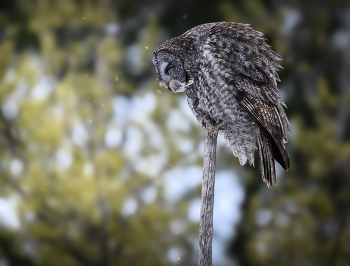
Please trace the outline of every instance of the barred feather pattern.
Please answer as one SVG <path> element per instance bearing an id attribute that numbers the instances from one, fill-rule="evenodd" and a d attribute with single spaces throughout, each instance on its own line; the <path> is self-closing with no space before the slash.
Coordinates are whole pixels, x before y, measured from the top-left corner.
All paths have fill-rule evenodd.
<path id="1" fill-rule="evenodd" d="M 263 179 L 269 186 L 276 182 L 274 158 L 287 170 L 289 169 L 289 159 L 284 145 L 287 141 L 286 128 L 289 132 L 289 121 L 283 108 L 284 104 L 277 88 L 277 82 L 279 78 L 277 72 L 280 67 L 278 60 L 282 59 L 278 54 L 271 50 L 262 33 L 254 30 L 248 25 L 237 23 L 218 22 L 200 25 L 191 29 L 182 35 L 166 42 L 157 48 L 152 59 L 155 65 L 159 64 L 157 57 L 157 52 L 164 51 L 176 55 L 182 60 L 188 77 L 186 87 L 186 92 L 188 103 L 199 123 L 203 125 L 203 117 L 209 115 L 211 119 L 218 123 L 227 122 L 224 128 L 224 134 L 227 146 L 231 148 L 234 156 L 238 157 L 242 166 L 248 161 L 250 165 L 254 165 L 254 153 L 258 148 L 261 161 L 261 171 Z M 163 80 L 162 74 L 156 68 L 159 82 Z"/>
<path id="2" fill-rule="evenodd" d="M 214 65 L 216 60 L 209 60 L 210 64 L 206 67 L 208 67 L 207 71 L 200 71 L 198 78 L 198 87 L 207 89 L 196 90 L 199 101 L 199 108 L 202 114 L 208 113 L 213 120 L 218 122 L 225 121 L 229 121 L 226 125 L 224 131 L 227 147 L 230 147 L 234 156 L 238 157 L 241 165 L 243 165 L 248 161 L 250 165 L 254 165 L 254 153 L 257 148 L 256 130 L 257 126 L 256 120 L 233 96 L 235 92 L 234 86 L 226 83 L 225 79 L 225 75 L 216 75 L 211 71 L 224 71 L 226 70 L 219 65 Z"/>
<path id="3" fill-rule="evenodd" d="M 262 128 L 258 130 L 258 135 L 257 133 L 258 139 L 259 153 L 261 164 L 261 169 L 262 177 L 263 181 L 267 184 L 268 187 L 272 187 L 272 183 L 276 183 L 276 175 L 275 168 L 274 155 L 272 149 L 272 143 L 271 139 L 266 131 Z"/>

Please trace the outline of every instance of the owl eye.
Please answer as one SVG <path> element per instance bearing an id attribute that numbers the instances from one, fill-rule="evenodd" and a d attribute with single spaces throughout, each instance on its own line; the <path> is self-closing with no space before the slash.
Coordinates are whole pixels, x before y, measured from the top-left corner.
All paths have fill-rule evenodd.
<path id="1" fill-rule="evenodd" d="M 174 68 L 174 66 L 170 64 L 166 67 L 166 68 L 165 72 L 168 73 L 170 69 Z"/>

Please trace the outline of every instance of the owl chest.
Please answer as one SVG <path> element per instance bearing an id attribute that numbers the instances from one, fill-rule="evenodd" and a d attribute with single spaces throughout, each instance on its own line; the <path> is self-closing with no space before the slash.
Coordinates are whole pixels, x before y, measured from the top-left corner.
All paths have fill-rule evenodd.
<path id="1" fill-rule="evenodd" d="M 197 108 L 201 113 L 205 114 L 209 113 L 205 103 L 201 100 L 199 100 L 198 103 Z"/>
<path id="2" fill-rule="evenodd" d="M 240 107 L 238 102 L 236 101 L 235 96 L 236 92 L 232 83 L 226 83 L 224 76 L 220 75 L 203 75 L 203 74 L 199 76 L 197 86 L 194 92 L 198 101 L 197 109 L 203 114 L 209 114 L 211 118 L 217 121 L 229 119 L 236 116 L 239 112 Z"/>

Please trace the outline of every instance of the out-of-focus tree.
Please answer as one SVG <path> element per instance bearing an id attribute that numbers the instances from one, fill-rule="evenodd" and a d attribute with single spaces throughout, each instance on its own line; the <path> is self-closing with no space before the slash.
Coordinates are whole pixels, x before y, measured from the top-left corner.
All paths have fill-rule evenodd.
<path id="1" fill-rule="evenodd" d="M 174 253 L 185 263 L 191 260 L 192 246 L 187 237 L 196 232 L 194 227 L 185 223 L 179 235 L 173 222 L 185 220 L 187 213 L 186 205 L 173 207 L 162 196 L 162 183 L 156 179 L 168 166 L 169 148 L 181 132 L 170 132 L 170 139 L 164 139 L 167 129 L 162 126 L 169 115 L 169 107 L 179 104 L 170 95 L 159 100 L 160 95 L 154 90 L 155 80 L 139 76 L 150 70 L 150 58 L 160 36 L 160 30 L 155 18 L 148 16 L 135 45 L 124 45 L 123 40 L 129 17 L 119 24 L 118 1 L 16 1 L 6 4 L 0 18 L 6 26 L 1 29 L 1 88 L 0 92 L 1 104 L 0 121 L 1 135 L 1 197 L 16 197 L 20 227 L 12 230 L 10 237 L 8 227 L 1 227 L 1 257 L 4 262 L 13 265 L 159 265 L 170 264 L 168 253 Z M 181 154 L 173 153 L 169 161 L 175 165 L 182 159 Z"/>

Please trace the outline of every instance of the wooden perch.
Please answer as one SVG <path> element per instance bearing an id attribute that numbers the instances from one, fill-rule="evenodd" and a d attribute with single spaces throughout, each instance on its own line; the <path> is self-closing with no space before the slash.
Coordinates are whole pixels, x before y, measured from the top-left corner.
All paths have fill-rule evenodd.
<path id="1" fill-rule="evenodd" d="M 216 154 L 217 138 L 219 129 L 221 126 L 216 127 L 204 128 L 204 140 L 205 138 L 204 149 L 203 176 L 202 183 L 201 206 L 200 214 L 199 235 L 199 255 L 198 266 L 212 266 L 212 247 L 213 225 L 214 194 L 215 180 Z"/>

